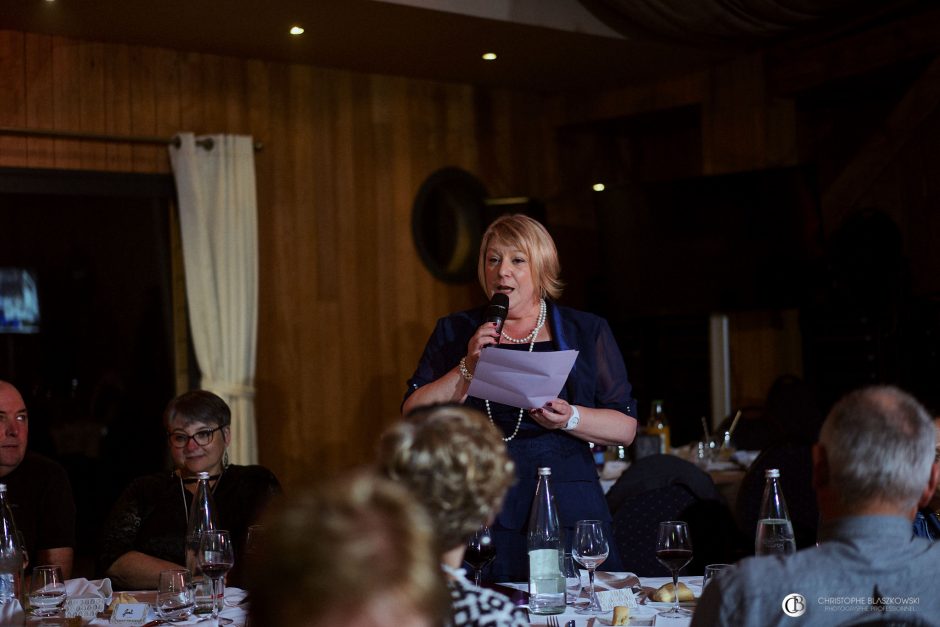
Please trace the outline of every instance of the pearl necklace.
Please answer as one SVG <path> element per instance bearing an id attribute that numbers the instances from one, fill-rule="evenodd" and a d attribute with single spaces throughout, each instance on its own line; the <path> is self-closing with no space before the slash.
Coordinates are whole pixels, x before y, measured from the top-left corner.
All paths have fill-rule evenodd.
<path id="1" fill-rule="evenodd" d="M 526 336 L 519 339 L 508 336 L 505 331 L 501 330 L 501 336 L 508 341 L 515 344 L 523 344 L 533 341 L 537 336 L 544 324 L 546 318 L 547 308 L 546 303 L 544 299 L 540 299 L 540 309 L 536 324 L 532 331 Z"/>
<path id="2" fill-rule="evenodd" d="M 501 335 L 510 342 L 519 344 L 529 342 L 528 352 L 533 352 L 535 341 L 545 322 L 547 307 L 544 299 L 540 299 L 540 313 L 535 326 L 531 333 L 522 339 L 511 338 L 501 331 Z M 508 437 L 501 438 L 505 442 L 511 441 L 517 434 L 520 428 L 524 413 L 524 409 L 520 407 L 515 428 L 512 434 Z M 495 425 L 490 406 L 489 399 L 484 399 L 486 411 L 491 423 Z"/>

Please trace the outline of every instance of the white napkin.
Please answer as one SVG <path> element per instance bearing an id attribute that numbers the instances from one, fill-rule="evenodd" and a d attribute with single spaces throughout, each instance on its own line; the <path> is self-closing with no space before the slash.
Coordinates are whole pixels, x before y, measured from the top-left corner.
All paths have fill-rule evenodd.
<path id="1" fill-rule="evenodd" d="M 110 579 L 106 578 L 99 580 L 88 580 L 84 578 L 78 578 L 65 581 L 67 596 L 65 611 L 66 617 L 80 616 L 88 621 L 95 618 L 97 614 L 105 609 L 111 601 L 113 593 Z"/>

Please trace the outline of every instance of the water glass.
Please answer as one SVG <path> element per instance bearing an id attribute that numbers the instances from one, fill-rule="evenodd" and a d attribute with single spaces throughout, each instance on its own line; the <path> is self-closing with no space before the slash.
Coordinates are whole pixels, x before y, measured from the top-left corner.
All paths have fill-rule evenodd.
<path id="1" fill-rule="evenodd" d="M 580 572 L 574 559 L 570 552 L 565 552 L 562 557 L 562 573 L 565 579 L 566 587 L 567 602 L 569 605 L 575 603 L 579 597 L 582 589 Z"/>
<path id="2" fill-rule="evenodd" d="M 157 612 L 161 618 L 174 621 L 188 618 L 194 612 L 194 591 L 190 571 L 181 569 L 165 570 L 160 572 L 156 601 Z"/>
<path id="3" fill-rule="evenodd" d="M 66 590 L 65 583 L 60 566 L 54 565 L 44 565 L 35 567 L 32 573 L 29 600 L 33 615 L 41 617 L 57 616 L 61 612 L 66 600 Z"/>
<path id="4" fill-rule="evenodd" d="M 717 564 L 710 564 L 705 567 L 702 586 L 703 590 L 712 578 L 721 570 L 729 566 L 729 564 L 719 563 Z"/>

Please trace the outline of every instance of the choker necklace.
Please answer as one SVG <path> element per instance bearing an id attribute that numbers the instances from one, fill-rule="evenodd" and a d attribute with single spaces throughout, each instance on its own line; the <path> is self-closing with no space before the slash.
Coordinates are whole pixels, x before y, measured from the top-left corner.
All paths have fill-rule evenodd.
<path id="1" fill-rule="evenodd" d="M 513 343 L 520 344 L 529 342 L 528 352 L 532 352 L 538 335 L 545 323 L 547 309 L 545 299 L 540 299 L 540 312 L 535 326 L 530 334 L 521 339 L 511 338 L 501 331 L 501 336 Z M 513 433 L 508 437 L 502 437 L 504 442 L 511 441 L 517 434 L 520 428 L 525 410 L 520 408 L 518 414 L 517 422 Z M 489 399 L 484 399 L 486 411 L 491 423 L 496 424 L 493 419 Z"/>

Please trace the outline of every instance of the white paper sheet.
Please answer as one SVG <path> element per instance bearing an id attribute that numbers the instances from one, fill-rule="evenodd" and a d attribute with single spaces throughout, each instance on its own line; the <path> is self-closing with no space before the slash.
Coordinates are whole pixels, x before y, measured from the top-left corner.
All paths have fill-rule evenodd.
<path id="1" fill-rule="evenodd" d="M 484 348 L 475 368 L 474 377 L 468 389 L 469 395 L 512 406 L 527 409 L 542 407 L 548 401 L 557 398 L 578 356 L 578 351 L 574 350 L 543 352 L 533 352 Z"/>

